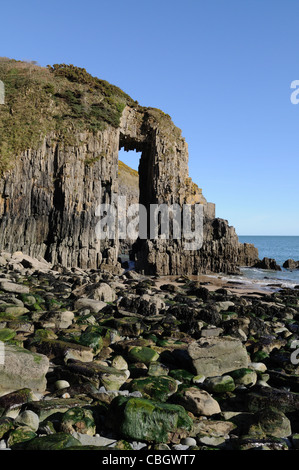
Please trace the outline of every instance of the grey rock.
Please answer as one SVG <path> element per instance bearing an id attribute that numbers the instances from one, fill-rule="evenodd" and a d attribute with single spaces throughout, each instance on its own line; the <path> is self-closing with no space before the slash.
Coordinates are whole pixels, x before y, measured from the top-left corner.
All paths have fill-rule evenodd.
<path id="1" fill-rule="evenodd" d="M 231 371 L 248 366 L 248 357 L 246 349 L 238 339 L 227 336 L 221 337 L 201 338 L 196 342 L 191 343 L 188 348 L 188 353 L 192 361 L 193 366 L 197 374 L 201 374 L 207 377 L 219 376 Z"/>
<path id="2" fill-rule="evenodd" d="M 79 298 L 75 303 L 74 308 L 80 310 L 78 309 L 86 308 L 90 309 L 92 312 L 97 313 L 103 309 L 107 305 L 105 302 L 98 300 L 86 298 Z"/>
<path id="3" fill-rule="evenodd" d="M 34 391 L 43 392 L 46 388 L 46 380 L 45 376 L 49 368 L 49 360 L 47 356 L 40 354 L 31 352 L 23 348 L 10 344 L 4 344 L 4 363 L 0 365 L 0 390 L 16 390 L 24 388 L 28 388 Z"/>
<path id="4" fill-rule="evenodd" d="M 18 416 L 15 421 L 18 425 L 23 425 L 29 427 L 32 431 L 36 432 L 38 430 L 39 426 L 39 418 L 37 414 L 30 410 L 26 410 L 21 413 Z"/>
<path id="5" fill-rule="evenodd" d="M 115 439 L 111 439 L 98 435 L 92 436 L 85 434 L 83 434 L 78 432 L 74 432 L 73 431 L 72 436 L 78 440 L 79 440 L 82 445 L 91 446 L 110 446 L 116 442 L 116 440 Z"/>
<path id="6" fill-rule="evenodd" d="M 28 294 L 29 292 L 29 287 L 28 287 L 24 285 L 18 284 L 5 280 L 4 281 L 0 280 L 0 289 L 6 292 L 8 292 L 20 294 Z"/>

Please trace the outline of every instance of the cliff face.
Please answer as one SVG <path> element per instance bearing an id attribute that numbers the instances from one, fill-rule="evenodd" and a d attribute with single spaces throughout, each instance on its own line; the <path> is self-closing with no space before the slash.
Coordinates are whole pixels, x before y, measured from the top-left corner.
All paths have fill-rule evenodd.
<path id="1" fill-rule="evenodd" d="M 73 75 L 65 68 L 57 67 L 54 71 L 55 80 L 49 93 L 49 84 L 43 85 L 47 90 L 43 107 L 31 112 L 40 114 L 31 117 L 33 123 L 40 122 L 40 133 L 33 146 L 30 140 L 30 122 L 26 116 L 28 110 L 25 105 L 20 111 L 13 96 L 1 111 L 2 129 L 9 128 L 9 121 L 14 115 L 22 122 L 22 111 L 27 120 L 23 127 L 28 133 L 22 147 L 22 137 L 14 135 L 14 140 L 6 133 L 2 139 L 1 155 L 3 172 L 0 182 L 0 249 L 12 252 L 20 250 L 34 257 L 42 256 L 52 263 L 85 268 L 98 268 L 104 265 L 116 270 L 119 251 L 119 241 L 116 233 L 115 239 L 97 239 L 96 228 L 100 218 L 97 209 L 99 204 L 112 203 L 117 195 L 126 193 L 118 167 L 118 152 L 120 148 L 142 152 L 139 168 L 139 202 L 149 210 L 151 204 L 167 204 L 202 203 L 204 212 L 204 240 L 201 250 L 185 251 L 181 240 L 138 240 L 134 246 L 137 267 L 147 273 L 166 274 L 195 274 L 199 272 L 236 272 L 240 264 L 252 265 L 258 258 L 257 250 L 251 246 L 241 245 L 233 228 L 225 220 L 215 219 L 214 205 L 207 202 L 199 189 L 191 180 L 188 173 L 188 147 L 179 129 L 175 127 L 169 116 L 157 109 L 141 107 L 120 91 L 98 81 L 84 72 L 79 79 L 79 91 L 74 89 Z M 23 100 L 36 85 L 38 76 L 33 83 L 27 81 Z M 9 150 L 14 158 L 13 165 L 3 165 Z M 10 85 L 7 68 L 1 80 Z M 62 88 L 67 82 L 72 88 L 71 95 Z M 47 79 L 53 71 L 42 73 Z M 19 146 L 12 146 L 15 141 L 21 142 Z M 129 202 L 136 197 L 131 194 Z"/>

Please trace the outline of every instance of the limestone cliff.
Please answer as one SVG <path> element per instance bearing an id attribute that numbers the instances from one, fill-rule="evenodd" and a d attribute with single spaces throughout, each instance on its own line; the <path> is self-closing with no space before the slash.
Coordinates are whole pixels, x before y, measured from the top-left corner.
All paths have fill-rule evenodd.
<path id="1" fill-rule="evenodd" d="M 142 151 L 139 168 L 139 202 L 147 208 L 152 204 L 167 204 L 202 203 L 204 210 L 204 243 L 200 250 L 185 252 L 181 240 L 138 240 L 134 246 L 137 267 L 147 273 L 172 274 L 207 272 L 236 272 L 240 264 L 253 265 L 259 257 L 254 247 L 240 244 L 234 229 L 224 220 L 215 218 L 214 205 L 207 202 L 188 174 L 188 147 L 180 131 L 173 123 L 170 117 L 158 109 L 142 107 L 118 88 L 88 74 L 85 70 L 63 64 L 45 68 L 3 58 L 0 62 L 0 79 L 5 83 L 6 103 L 0 106 L 0 144 L 2 176 L 0 182 L 0 250 L 12 251 L 20 250 L 33 256 L 42 256 L 52 263 L 85 268 L 116 267 L 119 250 L 119 238 L 102 240 L 96 237 L 96 227 L 100 217 L 97 211 L 99 204 L 111 203 L 122 190 L 118 167 L 118 152 L 120 148 Z"/>

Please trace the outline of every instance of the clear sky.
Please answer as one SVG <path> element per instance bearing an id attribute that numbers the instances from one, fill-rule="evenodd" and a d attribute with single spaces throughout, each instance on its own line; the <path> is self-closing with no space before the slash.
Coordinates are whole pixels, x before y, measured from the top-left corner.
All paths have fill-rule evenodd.
<path id="1" fill-rule="evenodd" d="M 299 235 L 299 106 L 291 103 L 291 82 L 299 79 L 299 0 L 293 0 L 132 0 L 62 0 L 41 1 L 33 0 L 11 0 L 0 5 L 1 26 L 0 30 L 1 56 L 24 60 L 35 60 L 42 66 L 55 63 L 70 63 L 85 68 L 89 72 L 118 86 L 142 105 L 160 108 L 170 115 L 188 142 L 190 175 L 199 186 L 208 200 L 216 204 L 216 215 L 229 221 L 240 235 Z M 134 158 L 125 162 L 136 167 Z"/>

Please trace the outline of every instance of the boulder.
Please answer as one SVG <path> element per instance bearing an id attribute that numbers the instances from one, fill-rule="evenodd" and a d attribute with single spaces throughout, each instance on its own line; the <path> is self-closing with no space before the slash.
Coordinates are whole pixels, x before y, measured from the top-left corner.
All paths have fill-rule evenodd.
<path id="1" fill-rule="evenodd" d="M 145 399 L 146 398 L 153 399 L 157 401 L 165 402 L 172 395 L 177 391 L 178 386 L 176 381 L 174 378 L 167 376 L 160 376 L 156 377 L 154 376 L 145 377 L 137 378 L 131 381 L 130 386 L 130 391 L 140 391 Z"/>
<path id="2" fill-rule="evenodd" d="M 91 299 L 84 297 L 80 297 L 82 298 L 77 299 L 74 305 L 74 306 L 76 310 L 85 309 L 83 308 L 88 309 L 92 311 L 93 313 L 97 313 L 107 306 L 108 305 L 104 302 L 99 300 Z"/>
<path id="3" fill-rule="evenodd" d="M 61 431 L 71 434 L 75 432 L 79 432 L 82 434 L 86 434 L 90 436 L 94 436 L 96 432 L 96 427 L 93 415 L 91 410 L 79 407 L 75 407 L 68 410 L 63 416 L 61 422 Z"/>
<path id="4" fill-rule="evenodd" d="M 49 359 L 45 355 L 31 352 L 23 348 L 11 344 L 5 343 L 4 346 L 4 359 L 3 364 L 0 364 L 0 391 L 11 390 L 9 391 L 16 390 L 23 388 L 29 388 L 34 391 L 43 392 L 46 388 L 46 380 L 45 376 L 49 368 Z"/>
<path id="5" fill-rule="evenodd" d="M 25 448 L 27 450 L 59 450 L 66 449 L 70 447 L 74 447 L 81 446 L 80 441 L 76 439 L 68 433 L 58 432 L 58 433 L 45 436 L 37 437 L 29 441 Z"/>
<path id="6" fill-rule="evenodd" d="M 26 286 L 21 284 L 14 283 L 6 279 L 1 279 L 0 282 L 0 289 L 4 291 L 9 293 L 24 294 L 28 294 L 29 292 L 29 287 Z"/>
<path id="7" fill-rule="evenodd" d="M 189 357 L 191 358 L 193 367 L 198 375 L 200 374 L 206 377 L 220 376 L 228 372 L 238 369 L 248 367 L 248 357 L 246 349 L 240 340 L 229 336 L 224 336 L 222 337 L 216 337 L 200 338 L 197 342 L 193 342 L 189 345 L 188 350 Z"/>
<path id="8" fill-rule="evenodd" d="M 254 266 L 256 268 L 268 270 L 272 270 L 281 271 L 281 267 L 277 264 L 275 259 L 264 257 L 263 259 L 257 262 Z"/>
<path id="9" fill-rule="evenodd" d="M 287 260 L 283 263 L 283 267 L 287 269 L 299 269 L 299 261 L 294 261 L 293 259 L 289 259 Z"/>
<path id="10" fill-rule="evenodd" d="M 182 405 L 187 411 L 189 411 L 195 415 L 211 416 L 220 413 L 221 411 L 219 404 L 207 391 L 200 389 L 196 387 L 189 387 L 176 395 L 174 398 L 178 404 Z"/>
<path id="11" fill-rule="evenodd" d="M 111 417 L 111 425 L 126 438 L 135 440 L 150 441 L 157 443 L 179 442 L 180 438 L 186 437 L 192 428 L 192 420 L 182 406 L 165 403 L 161 403 L 141 398 L 129 398 L 120 396 L 113 399 L 110 407 Z"/>

